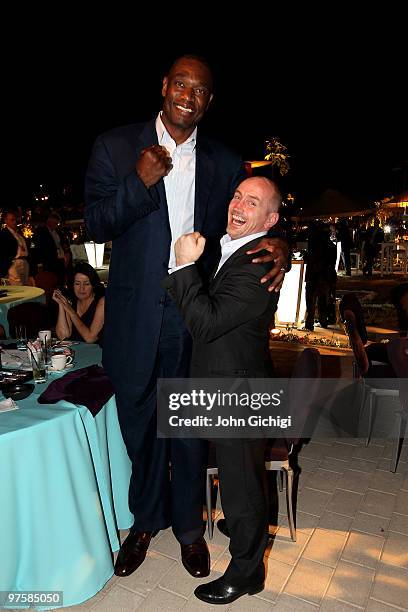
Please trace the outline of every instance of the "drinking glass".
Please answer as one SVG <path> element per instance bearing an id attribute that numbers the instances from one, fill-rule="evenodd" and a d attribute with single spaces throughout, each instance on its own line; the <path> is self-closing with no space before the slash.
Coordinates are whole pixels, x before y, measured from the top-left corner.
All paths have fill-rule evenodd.
<path id="1" fill-rule="evenodd" d="M 33 378 L 35 383 L 43 383 L 47 381 L 47 374 L 45 358 L 43 350 L 37 351 L 29 351 L 28 352 L 33 373 Z"/>
<path id="2" fill-rule="evenodd" d="M 16 346 L 18 350 L 26 350 L 27 346 L 27 337 L 26 326 L 22 325 L 16 325 L 15 329 L 16 341 Z"/>

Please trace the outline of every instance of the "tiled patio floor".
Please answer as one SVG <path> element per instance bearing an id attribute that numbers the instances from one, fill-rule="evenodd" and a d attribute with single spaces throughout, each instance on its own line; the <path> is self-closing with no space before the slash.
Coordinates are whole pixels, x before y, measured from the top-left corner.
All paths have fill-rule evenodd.
<path id="1" fill-rule="evenodd" d="M 271 610 L 278 612 L 289 611 L 347 611 L 391 612 L 395 610 L 408 610 L 408 442 L 404 445 L 396 475 L 390 472 L 391 442 L 374 439 L 367 448 L 360 440 L 326 440 L 312 442 L 303 448 L 299 461 L 303 471 L 300 477 L 297 516 L 297 543 L 291 541 L 287 526 L 284 498 L 280 498 L 279 526 L 266 554 L 267 577 L 265 590 L 256 596 L 245 596 L 229 606 L 218 606 L 223 609 L 253 612 Z M 196 599 L 192 591 L 201 582 L 207 582 L 209 578 L 200 581 L 190 577 L 181 564 L 179 545 L 168 529 L 154 538 L 144 563 L 133 575 L 122 579 L 113 577 L 101 592 L 83 604 L 66 610 L 92 610 L 96 612 L 124 612 L 136 610 L 152 612 L 210 610 L 210 606 Z M 211 579 L 219 577 L 229 561 L 228 540 L 215 528 L 214 538 L 209 544 L 212 562 Z"/>

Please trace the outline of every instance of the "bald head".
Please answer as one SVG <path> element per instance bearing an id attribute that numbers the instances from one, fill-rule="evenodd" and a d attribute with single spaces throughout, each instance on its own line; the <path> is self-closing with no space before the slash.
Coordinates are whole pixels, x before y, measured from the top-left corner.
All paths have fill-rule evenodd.
<path id="1" fill-rule="evenodd" d="M 229 206 L 227 232 L 232 239 L 236 239 L 263 231 L 268 231 L 272 226 L 276 224 L 279 218 L 278 212 L 281 201 L 280 193 L 274 182 L 264 177 L 253 177 L 243 180 L 236 190 Z"/>

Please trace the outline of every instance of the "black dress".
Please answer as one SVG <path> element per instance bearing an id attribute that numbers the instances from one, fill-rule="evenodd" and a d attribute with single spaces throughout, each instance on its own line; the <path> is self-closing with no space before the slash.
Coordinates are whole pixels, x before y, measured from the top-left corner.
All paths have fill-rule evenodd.
<path id="1" fill-rule="evenodd" d="M 83 323 L 85 324 L 89 329 L 91 325 L 94 318 L 97 306 L 99 302 L 100 297 L 98 300 L 94 299 L 91 303 L 87 310 L 83 314 L 80 318 Z M 69 339 L 77 341 L 84 341 L 83 337 L 79 333 L 74 324 L 72 324 L 72 330 L 71 335 Z M 97 343 L 102 347 L 103 330 L 103 326 L 98 335 Z M 76 312 L 77 310 L 77 299 L 73 300 L 72 306 Z"/>

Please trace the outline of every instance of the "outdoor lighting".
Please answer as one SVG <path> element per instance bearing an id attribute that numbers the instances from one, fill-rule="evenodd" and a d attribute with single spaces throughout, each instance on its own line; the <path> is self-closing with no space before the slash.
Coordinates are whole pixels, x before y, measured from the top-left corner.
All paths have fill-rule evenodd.
<path id="1" fill-rule="evenodd" d="M 85 245 L 86 252 L 89 264 L 94 268 L 101 268 L 103 264 L 104 249 L 105 243 L 100 244 L 92 242 L 86 242 Z"/>
<path id="2" fill-rule="evenodd" d="M 384 228 L 384 232 L 386 233 L 390 233 L 391 231 L 391 227 L 389 225 L 385 225 Z"/>
<path id="3" fill-rule="evenodd" d="M 304 261 L 300 261 L 292 260 L 292 266 L 290 271 L 286 273 L 280 294 L 277 311 L 277 323 L 289 323 L 299 325 L 305 318 L 306 309 L 305 292 L 305 283 L 304 278 L 306 269 L 306 265 Z"/>

